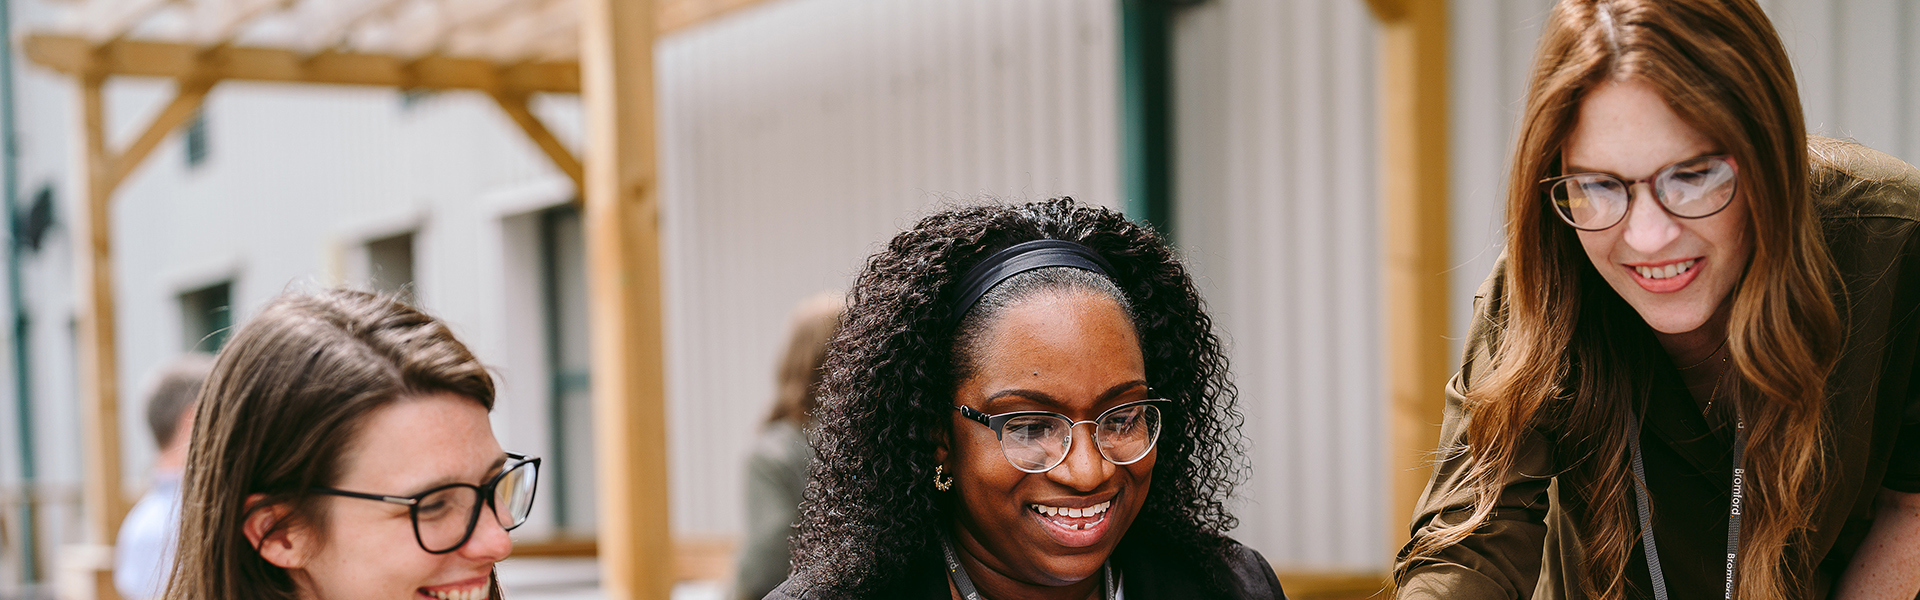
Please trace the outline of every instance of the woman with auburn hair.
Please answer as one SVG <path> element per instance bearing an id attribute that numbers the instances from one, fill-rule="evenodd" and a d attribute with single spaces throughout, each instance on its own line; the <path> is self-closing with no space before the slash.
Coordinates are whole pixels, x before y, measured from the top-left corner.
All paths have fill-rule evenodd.
<path id="1" fill-rule="evenodd" d="M 180 549 L 166 597 L 170 600 L 253 599 L 351 599 L 474 600 L 501 597 L 492 568 L 512 551 L 507 531 L 523 523 L 530 510 L 540 460 L 502 451 L 489 422 L 495 388 L 490 374 L 442 323 L 395 299 L 361 292 L 333 290 L 278 297 L 240 330 L 220 354 L 200 398 L 185 475 Z"/>
<path id="2" fill-rule="evenodd" d="M 1760 6 L 1751 0 L 1565 0 L 1554 8 L 1540 43 L 1509 175 L 1506 254 L 1479 293 L 1463 366 L 1450 385 L 1437 467 L 1395 568 L 1400 598 L 1914 598 L 1920 585 L 1920 387 L 1913 370 L 1920 334 L 1920 170 L 1855 144 L 1807 137 L 1788 57 Z"/>
<path id="3" fill-rule="evenodd" d="M 967 207 L 929 216 L 871 257 L 853 286 L 842 328 L 828 350 L 814 440 L 817 452 L 795 541 L 793 576 L 767 596 L 770 600 L 945 598 L 1019 600 L 1281 598 L 1279 583 L 1263 557 L 1225 536 L 1235 523 L 1225 501 L 1244 471 L 1238 414 L 1219 339 L 1184 268 L 1157 235 L 1114 212 L 1061 199 L 1039 203 Z"/>

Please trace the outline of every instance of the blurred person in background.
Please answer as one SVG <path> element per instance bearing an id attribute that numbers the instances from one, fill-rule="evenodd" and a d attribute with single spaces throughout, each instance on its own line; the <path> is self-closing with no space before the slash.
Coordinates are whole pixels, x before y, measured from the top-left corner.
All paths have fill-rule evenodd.
<path id="1" fill-rule="evenodd" d="M 348 600 L 474 600 L 501 597 L 493 568 L 512 551 L 507 531 L 523 523 L 531 508 L 540 460 L 503 451 L 488 419 L 496 396 L 492 376 L 443 323 L 394 298 L 362 292 L 331 290 L 279 296 L 237 332 L 217 360 L 198 410 L 186 470 L 179 556 L 165 597 L 170 600 L 255 599 Z"/>
<path id="2" fill-rule="evenodd" d="M 1245 472 L 1240 418 L 1219 339 L 1187 272 L 1158 235 L 1109 210 L 1060 199 L 1038 203 L 960 208 L 926 217 L 870 258 L 852 289 L 843 328 L 829 349 L 814 435 L 816 457 L 795 543 L 793 576 L 767 597 L 771 600 L 864 598 L 1127 599 L 1281 598 L 1281 588 L 1265 558 L 1226 536 L 1235 523 L 1226 502 Z"/>
<path id="3" fill-rule="evenodd" d="M 839 329 L 845 305 L 842 294 L 821 293 L 802 302 L 791 316 L 786 346 L 776 373 L 776 399 L 749 457 L 746 487 L 746 529 L 736 565 L 734 596 L 742 600 L 759 600 L 790 575 L 791 548 L 789 540 L 794 533 L 812 454 L 806 435 L 815 409 L 827 345 Z"/>
<path id="4" fill-rule="evenodd" d="M 1400 598 L 1914 598 L 1920 594 L 1920 382 L 1913 367 L 1920 350 L 1920 170 L 1855 143 L 1808 138 L 1788 53 L 1760 5 L 1753 0 L 1566 0 L 1556 5 L 1544 27 L 1507 183 L 1506 253 L 1478 294 L 1463 366 L 1449 385 L 1438 463 L 1396 567 Z"/>
<path id="5" fill-rule="evenodd" d="M 180 486 L 194 420 L 193 415 L 202 386 L 213 365 L 213 356 L 202 353 L 192 353 L 177 359 L 162 372 L 147 396 L 146 420 L 159 451 L 152 468 L 150 488 L 122 521 L 115 546 L 113 583 L 120 596 L 127 600 L 149 600 L 161 596 L 175 555 L 174 548 L 179 522 Z"/>

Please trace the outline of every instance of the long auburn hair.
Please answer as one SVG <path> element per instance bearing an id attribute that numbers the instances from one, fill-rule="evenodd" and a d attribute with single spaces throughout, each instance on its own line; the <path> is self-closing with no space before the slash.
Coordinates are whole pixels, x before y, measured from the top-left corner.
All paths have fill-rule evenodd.
<path id="1" fill-rule="evenodd" d="M 1544 427 L 1562 435 L 1562 495 L 1573 494 L 1588 507 L 1576 516 L 1587 558 L 1582 586 L 1589 594 L 1615 598 L 1625 590 L 1627 564 L 1640 535 L 1631 509 L 1632 484 L 1628 461 L 1629 409 L 1651 389 L 1645 375 L 1665 354 L 1645 351 L 1651 331 L 1601 277 L 1583 251 L 1575 232 L 1548 209 L 1536 183 L 1560 171 L 1559 160 L 1585 94 L 1610 81 L 1636 80 L 1656 88 L 1676 115 L 1723 148 L 1739 165 L 1737 186 L 1748 207 L 1753 251 L 1745 273 L 1733 290 L 1728 345 L 1734 370 L 1729 387 L 1742 399 L 1751 442 L 1746 457 L 1750 498 L 1744 519 L 1738 595 L 1751 598 L 1795 597 L 1806 582 L 1795 580 L 1809 558 L 1794 550 L 1808 532 L 1823 470 L 1825 383 L 1843 343 L 1839 315 L 1830 293 L 1839 285 L 1810 195 L 1807 140 L 1797 89 L 1786 52 L 1761 7 L 1752 0 L 1563 0 L 1551 11 L 1536 56 L 1507 186 L 1507 248 L 1501 336 L 1489 373 L 1466 390 L 1471 419 L 1464 448 L 1475 460 L 1466 477 L 1476 497 L 1470 518 L 1416 538 L 1410 555 L 1423 557 L 1465 539 L 1488 519 L 1499 492 L 1499 480 L 1516 465 L 1518 441 L 1529 427 Z"/>
<path id="2" fill-rule="evenodd" d="M 274 300 L 238 332 L 218 358 L 200 396 L 184 479 L 178 555 L 164 599 L 205 600 L 220 598 L 295 599 L 298 592 L 290 574 L 261 557 L 242 529 L 249 512 L 272 504 L 292 508 L 273 528 L 323 523 L 322 504 L 310 488 L 333 484 L 342 469 L 341 461 L 361 424 L 375 411 L 407 396 L 448 392 L 468 398 L 491 411 L 496 390 L 491 375 L 443 323 L 394 298 L 349 290 L 329 290 L 311 294 L 288 294 Z M 265 499 L 249 508 L 248 497 L 257 493 Z M 488 594 L 495 600 L 502 596 L 496 582 Z"/>

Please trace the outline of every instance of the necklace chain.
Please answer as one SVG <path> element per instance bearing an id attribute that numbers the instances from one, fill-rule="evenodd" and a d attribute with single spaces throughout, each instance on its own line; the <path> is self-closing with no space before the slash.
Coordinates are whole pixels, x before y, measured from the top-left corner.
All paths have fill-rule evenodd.
<path id="1" fill-rule="evenodd" d="M 1725 338 L 1720 345 L 1717 346 L 1716 349 L 1700 361 L 1690 366 L 1680 368 L 1680 370 L 1693 370 L 1710 362 L 1712 358 L 1719 355 L 1721 350 L 1724 350 L 1730 338 Z M 1725 360 L 1723 356 L 1723 362 Z"/>

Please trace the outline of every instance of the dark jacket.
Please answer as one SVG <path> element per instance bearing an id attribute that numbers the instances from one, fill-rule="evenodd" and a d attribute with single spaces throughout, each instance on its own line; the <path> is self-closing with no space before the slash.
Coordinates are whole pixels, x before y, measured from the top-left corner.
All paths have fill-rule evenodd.
<path id="1" fill-rule="evenodd" d="M 1202 600 L 1213 598 L 1224 600 L 1284 600 L 1285 596 L 1271 566 L 1258 552 L 1233 542 L 1226 557 L 1213 559 L 1199 569 L 1194 568 L 1193 562 L 1168 555 L 1164 545 L 1144 544 L 1122 545 L 1110 560 L 1119 573 L 1123 597 L 1127 600 L 1155 600 L 1159 599 Z M 885 597 L 907 599 L 947 599 L 951 597 L 944 568 L 936 558 L 930 557 L 900 576 Z M 765 600 L 846 600 L 846 597 L 806 588 L 794 579 L 790 579 L 767 596 Z M 1208 572 L 1221 577 L 1230 589 L 1226 595 L 1206 593 Z"/>
<path id="2" fill-rule="evenodd" d="M 1920 382 L 1914 379 L 1915 356 L 1920 353 L 1920 171 L 1890 156 L 1850 143 L 1816 138 L 1812 143 L 1811 193 L 1841 280 L 1834 299 L 1845 328 L 1845 347 L 1827 383 L 1830 433 L 1825 455 L 1832 457 L 1806 547 L 1790 549 L 1795 577 L 1810 584 L 1808 598 L 1826 598 L 1873 523 L 1873 503 L 1881 489 L 1920 493 Z M 1537 428 L 1528 431 L 1493 515 L 1474 535 L 1414 567 L 1401 583 L 1399 598 L 1491 599 L 1580 597 L 1583 553 L 1576 526 L 1587 503 L 1572 492 L 1581 482 L 1525 474 L 1565 473 L 1576 454 L 1557 442 L 1566 433 Z M 1673 598 L 1721 597 L 1731 488 L 1732 418 L 1723 411 L 1703 416 L 1672 365 L 1656 360 L 1641 437 L 1662 566 Z M 1475 298 L 1475 316 L 1462 369 L 1448 385 L 1441 448 L 1463 447 L 1470 414 L 1465 408 L 1463 392 L 1490 370 L 1501 332 L 1504 257 Z M 1416 535 L 1464 517 L 1474 496 L 1464 479 L 1474 459 L 1463 451 L 1440 462 L 1412 522 Z M 1647 597 L 1651 582 L 1644 555 L 1637 544 L 1626 568 L 1629 598 Z"/>

